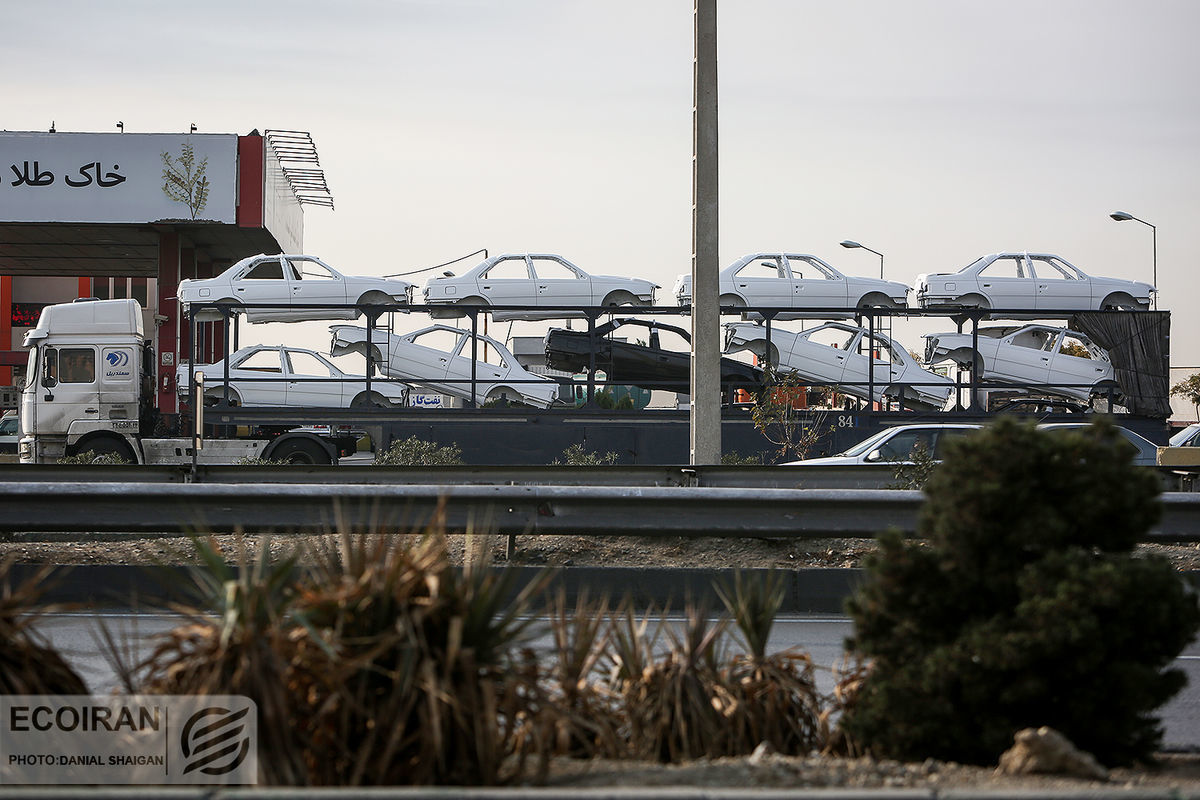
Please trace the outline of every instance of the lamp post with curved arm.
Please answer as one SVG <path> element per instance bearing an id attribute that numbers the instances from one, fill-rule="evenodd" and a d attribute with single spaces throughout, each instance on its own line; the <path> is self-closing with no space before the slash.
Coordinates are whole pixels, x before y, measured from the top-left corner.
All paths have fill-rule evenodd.
<path id="1" fill-rule="evenodd" d="M 854 241 L 849 240 L 845 240 L 839 243 L 842 246 L 849 249 L 861 248 L 877 255 L 880 257 L 880 278 L 883 279 L 884 275 L 884 258 L 883 254 L 879 252 Z"/>
<path id="2" fill-rule="evenodd" d="M 1156 226 L 1144 220 L 1122 211 L 1117 211 L 1110 214 L 1111 218 L 1116 221 L 1137 221 L 1148 226 L 1152 229 L 1152 283 L 1155 289 L 1152 300 L 1153 308 L 1157 309 L 1157 255 Z"/>

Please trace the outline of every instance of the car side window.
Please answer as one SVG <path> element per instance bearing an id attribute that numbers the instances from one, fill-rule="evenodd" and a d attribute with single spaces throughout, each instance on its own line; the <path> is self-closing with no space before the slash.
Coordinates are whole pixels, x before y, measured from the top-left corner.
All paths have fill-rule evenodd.
<path id="1" fill-rule="evenodd" d="M 331 366 L 313 354 L 301 351 L 289 351 L 286 355 L 291 369 L 291 373 L 297 375 L 309 375 L 325 377 L 336 377 Z"/>
<path id="2" fill-rule="evenodd" d="M 1031 261 L 1035 275 L 1040 280 L 1077 280 L 1076 276 L 1070 273 L 1051 259 L 1031 257 Z"/>
<path id="3" fill-rule="evenodd" d="M 1055 337 L 1051 332 L 1043 329 L 1033 329 L 1017 333 L 1011 340 L 1011 344 L 1018 346 L 1025 347 L 1037 350 L 1046 350 L 1052 347 Z"/>
<path id="4" fill-rule="evenodd" d="M 807 280 L 840 280 L 839 276 L 829 271 L 824 265 L 800 256 L 786 256 L 793 278 Z"/>
<path id="5" fill-rule="evenodd" d="M 1001 278 L 1025 278 L 1030 277 L 1025 273 L 1024 256 L 1000 257 L 979 272 L 979 276 L 994 279 Z"/>
<path id="6" fill-rule="evenodd" d="M 290 262 L 294 274 L 296 279 L 313 281 L 322 280 L 337 280 L 339 276 L 335 276 L 328 268 L 314 261 L 302 260 L 298 261 Z"/>
<path id="7" fill-rule="evenodd" d="M 529 279 L 530 275 L 524 256 L 500 260 L 480 276 L 480 279 L 487 280 L 520 279 Z"/>
<path id="8" fill-rule="evenodd" d="M 836 327 L 815 329 L 807 338 L 812 343 L 830 346 L 839 349 L 846 350 L 853 346 L 857 333 Z"/>
<path id="9" fill-rule="evenodd" d="M 278 350 L 257 350 L 232 366 L 237 369 L 249 370 L 258 372 L 283 374 Z"/>
<path id="10" fill-rule="evenodd" d="M 586 279 L 585 275 L 580 274 L 556 259 L 542 258 L 533 258 L 532 261 L 535 275 L 538 279 L 549 280 L 563 280 Z"/>
<path id="11" fill-rule="evenodd" d="M 882 461 L 901 461 L 910 460 L 911 453 L 918 445 L 924 447 L 927 452 L 932 452 L 932 446 L 929 433 L 924 431 L 905 431 L 895 435 L 880 446 L 879 450 Z"/>
<path id="12" fill-rule="evenodd" d="M 1058 353 L 1070 356 L 1087 359 L 1092 359 L 1089 343 L 1081 338 L 1068 333 L 1063 336 L 1058 348 Z"/>
<path id="13" fill-rule="evenodd" d="M 946 429 L 938 432 L 935 441 L 933 451 L 934 458 L 941 461 L 945 456 L 945 446 L 947 442 L 960 439 L 973 431 L 969 429 Z"/>
<path id="14" fill-rule="evenodd" d="M 243 277 L 248 280 L 283 280 L 284 276 L 282 266 L 278 260 L 271 260 L 261 262 L 248 271 Z"/>
<path id="15" fill-rule="evenodd" d="M 448 354 L 452 354 L 458 346 L 460 339 L 464 338 L 461 333 L 442 328 L 436 328 L 417 335 L 412 339 L 413 344 Z M 469 349 L 467 355 L 469 356 Z"/>
<path id="16" fill-rule="evenodd" d="M 754 260 L 740 268 L 735 277 L 747 279 L 787 279 L 788 274 L 781 258 L 777 257 L 761 257 Z"/>

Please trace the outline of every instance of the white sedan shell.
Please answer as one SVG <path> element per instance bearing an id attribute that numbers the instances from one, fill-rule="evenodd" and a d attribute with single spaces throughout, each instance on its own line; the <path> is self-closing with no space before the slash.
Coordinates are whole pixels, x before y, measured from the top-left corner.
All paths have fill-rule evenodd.
<path id="1" fill-rule="evenodd" d="M 801 309 L 827 308 L 832 309 L 852 309 L 865 306 L 906 307 L 908 286 L 902 283 L 872 278 L 845 275 L 815 255 L 776 252 L 745 255 L 721 271 L 719 278 L 720 305 L 736 305 Z M 812 311 L 782 312 L 774 317 L 781 320 L 802 318 L 847 319 L 854 317 L 853 311 Z M 680 306 L 692 303 L 691 274 L 678 275 L 672 294 Z M 753 318 L 762 316 L 751 313 L 747 317 Z"/>
<path id="2" fill-rule="evenodd" d="M 558 383 L 525 370 L 501 342 L 480 334 L 475 345 L 476 393 L 472 397 L 471 382 L 472 335 L 470 330 L 443 325 L 433 325 L 410 333 L 399 335 L 376 329 L 370 333 L 373 357 L 387 376 L 426 387 L 440 393 L 471 400 L 478 404 L 503 396 L 514 402 L 521 402 L 540 408 L 548 408 L 558 398 Z M 359 326 L 337 325 L 330 328 L 332 333 L 331 354 L 340 355 L 351 352 L 366 353 L 368 329 Z"/>
<path id="3" fill-rule="evenodd" d="M 344 373 L 324 356 L 311 350 L 283 345 L 255 345 L 239 349 L 229 357 L 229 383 L 231 399 L 244 406 L 345 408 L 367 404 L 365 376 Z M 218 400 L 224 397 L 225 360 L 192 368 L 185 364 L 178 367 L 177 384 L 179 395 L 189 395 L 191 374 L 203 373 L 205 394 L 210 399 Z M 409 387 L 380 379 L 373 379 L 371 385 L 372 398 L 377 405 L 405 406 Z"/>
<path id="4" fill-rule="evenodd" d="M 909 463 L 915 446 L 919 443 L 924 445 L 930 457 L 937 461 L 942 460 L 944 442 L 966 435 L 981 428 L 981 425 L 968 423 L 934 423 L 903 425 L 883 429 L 843 452 L 834 456 L 818 457 L 785 463 L 781 466 L 850 466 L 868 464 L 886 464 Z"/>
<path id="5" fill-rule="evenodd" d="M 868 400 L 869 371 L 873 370 L 874 391 L 871 400 L 883 401 L 885 396 L 904 400 L 907 405 L 917 404 L 930 408 L 941 409 L 954 390 L 954 381 L 922 368 L 904 348 L 885 335 L 876 331 L 874 345 L 870 348 L 876 356 L 869 358 L 867 351 L 868 329 L 842 322 L 831 322 L 800 333 L 772 328 L 771 333 L 771 362 L 777 369 L 794 370 L 809 384 L 836 386 L 840 392 Z M 726 354 L 748 349 L 763 358 L 766 353 L 766 327 L 752 322 L 726 323 Z"/>
<path id="6" fill-rule="evenodd" d="M 1114 370 L 1107 353 L 1084 335 L 1065 328 L 1034 324 L 1024 326 L 984 327 L 978 329 L 979 379 L 1025 386 L 1038 391 L 1087 401 L 1093 394 L 1102 393 L 1114 384 Z M 925 359 L 928 364 L 949 360 L 969 369 L 973 363 L 971 333 L 948 332 L 924 335 L 926 342 Z M 1073 340 L 1087 350 L 1090 357 L 1071 355 L 1064 347 Z"/>
<path id="7" fill-rule="evenodd" d="M 398 279 L 343 275 L 315 256 L 291 254 L 275 255 L 261 254 L 240 260 L 216 277 L 205 279 L 187 279 L 180 281 L 177 293 L 178 300 L 186 306 L 202 303 L 230 303 L 246 314 L 247 321 L 252 323 L 278 321 L 282 322 L 353 319 L 359 315 L 357 309 L 345 306 L 360 303 L 391 304 L 409 304 L 412 283 Z M 196 319 L 203 321 L 221 318 L 214 309 L 200 310 Z M 302 308 L 297 306 L 313 304 L 338 305 L 342 308 Z M 267 304 L 279 306 L 274 308 L 243 308 L 247 304 Z"/>
<path id="8" fill-rule="evenodd" d="M 982 256 L 956 273 L 933 273 L 918 275 L 914 285 L 915 302 L 922 308 L 953 307 L 973 307 L 1034 312 L 1008 315 L 1014 318 L 1044 318 L 1055 313 L 1120 308 L 1148 310 L 1154 287 L 1148 283 L 1088 275 L 1058 256 L 1044 253 L 1005 252 Z"/>
<path id="9" fill-rule="evenodd" d="M 580 312 L 536 308 L 540 306 L 576 307 L 620 305 L 652 305 L 657 284 L 645 279 L 589 274 L 557 254 L 500 254 L 487 259 L 461 276 L 443 276 L 429 280 L 424 289 L 424 302 L 430 305 L 486 305 L 496 308 L 490 312 L 494 320 L 537 320 L 587 316 Z M 463 317 L 462 311 L 434 312 L 432 317 Z M 498 309 L 504 306 L 524 306 L 533 308 L 505 311 Z"/>

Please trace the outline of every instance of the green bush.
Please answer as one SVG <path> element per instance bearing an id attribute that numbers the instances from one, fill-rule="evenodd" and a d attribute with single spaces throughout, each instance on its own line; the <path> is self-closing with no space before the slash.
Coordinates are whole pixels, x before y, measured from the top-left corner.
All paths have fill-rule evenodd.
<path id="1" fill-rule="evenodd" d="M 593 451 L 585 450 L 582 444 L 573 444 L 564 450 L 562 456 L 563 460 L 555 459 L 551 465 L 592 466 L 608 466 L 615 465 L 619 458 L 619 453 L 609 451 L 601 455 Z"/>
<path id="2" fill-rule="evenodd" d="M 994 763 L 1021 727 L 1050 725 L 1106 764 L 1125 763 L 1151 755 L 1161 740 L 1161 725 L 1152 712 L 1185 685 L 1183 672 L 1170 668 L 1174 658 L 1194 636 L 1200 621 L 1196 598 L 1165 559 L 1133 556 L 1134 544 L 1159 519 L 1158 477 L 1132 465 L 1130 448 L 1110 424 L 1099 424 L 1083 431 L 1047 433 L 1007 418 L 948 446 L 942 467 L 931 474 L 918 530 L 925 543 L 905 542 L 896 532 L 881 537 L 878 553 L 867 562 L 867 578 L 847 607 L 857 627 L 851 650 L 872 660 L 871 671 L 841 724 L 850 739 L 878 756 Z"/>
<path id="3" fill-rule="evenodd" d="M 127 459 L 116 453 L 108 453 L 98 454 L 92 450 L 85 451 L 62 457 L 57 460 L 57 464 L 88 465 L 103 466 L 126 465 L 131 464 Z"/>
<path id="4" fill-rule="evenodd" d="M 464 463 L 461 457 L 462 452 L 456 443 L 449 446 L 440 446 L 434 442 L 423 440 L 414 435 L 406 439 L 393 442 L 389 449 L 376 455 L 375 464 L 394 466 L 429 466 L 460 465 Z"/>

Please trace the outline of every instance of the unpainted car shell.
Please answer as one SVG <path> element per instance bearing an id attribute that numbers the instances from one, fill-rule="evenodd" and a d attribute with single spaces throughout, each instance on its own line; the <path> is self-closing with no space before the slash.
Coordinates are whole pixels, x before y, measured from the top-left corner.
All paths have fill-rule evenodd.
<path id="1" fill-rule="evenodd" d="M 248 323 L 354 319 L 361 314 L 356 308 L 346 306 L 356 304 L 390 305 L 410 303 L 413 283 L 395 278 L 344 275 L 315 256 L 296 254 L 260 254 L 240 260 L 216 277 L 204 279 L 185 279 L 179 282 L 177 299 L 186 306 L 207 303 L 219 303 L 231 306 L 233 313 L 245 313 Z M 219 320 L 222 316 L 218 309 L 197 310 L 195 318 L 199 321 Z M 341 305 L 341 308 L 299 308 L 295 305 Z M 279 308 L 246 308 L 246 304 L 277 304 Z"/>
<path id="2" fill-rule="evenodd" d="M 632 305 L 652 305 L 659 285 L 645 279 L 588 273 L 560 255 L 538 253 L 506 254 L 489 257 L 461 276 L 447 275 L 430 279 L 422 291 L 427 305 L 467 305 L 488 306 L 493 320 L 535 320 L 573 318 L 586 318 L 585 313 L 566 310 L 539 310 L 535 306 L 586 307 Z M 499 266 L 512 272 L 520 272 L 519 261 L 524 265 L 524 277 L 496 277 L 488 273 Z M 431 311 L 431 316 L 438 318 L 463 316 L 464 312 L 448 309 Z M 536 308 L 522 310 L 503 310 L 503 306 L 531 306 Z"/>
<path id="3" fill-rule="evenodd" d="M 887 398 L 902 400 L 906 407 L 941 410 L 954 390 L 954 380 L 922 368 L 903 347 L 884 334 L 875 331 L 875 346 L 871 349 L 881 355 L 885 347 L 891 357 L 889 362 L 861 351 L 866 345 L 869 329 L 841 322 L 831 322 L 799 333 L 772 328 L 770 340 L 771 347 L 770 364 L 785 370 L 795 370 L 801 379 L 811 384 L 835 386 L 841 392 L 860 398 L 882 402 Z M 753 322 L 726 323 L 726 354 L 748 349 L 763 359 L 767 354 L 766 327 Z M 830 331 L 843 336 L 845 347 L 835 347 L 812 340 L 814 336 Z M 869 373 L 873 370 L 874 395 L 868 399 Z"/>
<path id="4" fill-rule="evenodd" d="M 799 309 L 825 308 L 834 309 L 854 309 L 868 307 L 906 307 L 909 288 L 906 284 L 873 278 L 852 276 L 843 273 L 815 255 L 779 252 L 761 252 L 742 256 L 719 273 L 719 305 L 724 306 L 776 307 Z M 854 311 L 798 311 L 781 312 L 773 317 L 780 320 L 805 318 L 836 319 L 853 319 Z M 692 303 L 691 274 L 680 274 L 671 292 L 679 305 Z M 750 311 L 745 316 L 751 320 L 762 317 Z M 775 275 L 760 274 L 775 270 Z"/>
<path id="5" fill-rule="evenodd" d="M 690 343 L 690 333 L 681 328 L 656 321 L 620 318 L 596 327 L 594 332 L 596 349 L 594 365 L 596 369 L 605 371 L 608 382 L 633 384 L 647 389 L 689 393 L 691 353 L 661 349 L 658 331 L 671 331 Z M 591 364 L 591 341 L 587 332 L 553 328 L 545 336 L 546 364 L 552 368 L 572 372 L 586 371 Z M 737 389 L 756 391 L 762 387 L 765 375 L 761 369 L 750 364 L 722 357 L 720 371 L 722 392 Z M 608 338 L 616 329 L 639 325 L 649 330 L 649 346 Z"/>
<path id="6" fill-rule="evenodd" d="M 370 394 L 366 393 L 365 376 L 347 374 L 320 354 L 308 349 L 282 345 L 253 345 L 240 349 L 229 356 L 229 396 L 231 404 L 245 406 L 335 408 L 405 406 L 409 387 L 382 380 L 373 380 Z M 190 366 L 184 363 L 177 368 L 177 390 L 182 397 L 190 393 L 191 374 L 203 374 L 204 400 L 209 403 L 222 402 L 225 397 L 225 360 L 211 364 Z M 292 359 L 301 356 L 314 359 L 325 370 L 324 374 L 297 371 Z"/>
<path id="7" fill-rule="evenodd" d="M 1107 352 L 1093 343 L 1086 335 L 1061 327 L 1031 324 L 1020 326 L 982 327 L 978 329 L 978 379 L 1032 388 L 1038 391 L 1087 401 L 1091 396 L 1119 389 L 1114 380 L 1114 369 Z M 926 335 L 925 363 L 936 363 L 949 360 L 969 370 L 975 362 L 972 351 L 972 337 L 970 333 L 947 332 Z M 1063 352 L 1063 344 L 1068 337 L 1078 339 L 1092 357 L 1086 358 Z"/>
<path id="8" fill-rule="evenodd" d="M 476 356 L 490 346 L 504 363 L 497 365 L 476 359 L 476 393 L 471 392 L 471 330 L 436 324 L 406 334 L 398 335 L 379 330 L 370 331 L 372 357 L 387 376 L 426 387 L 440 393 L 474 401 L 478 404 L 503 397 L 543 409 L 552 405 L 557 400 L 559 388 L 555 382 L 525 370 L 502 343 L 488 336 L 477 335 Z M 366 355 L 368 330 L 358 326 L 337 325 L 329 327 L 332 334 L 331 354 L 335 356 L 354 352 Z M 454 344 L 447 350 L 424 346 L 416 340 L 434 332 L 442 332 L 448 337 L 454 337 Z"/>
<path id="9" fill-rule="evenodd" d="M 1088 275 L 1059 256 L 1053 254 L 1010 251 L 982 256 L 954 273 L 929 273 L 918 275 L 914 284 L 914 302 L 921 308 L 962 307 L 1039 312 L 1029 314 L 1010 314 L 1011 318 L 1043 318 L 1053 312 L 1065 312 L 1114 309 L 1148 310 L 1154 287 L 1144 282 Z"/>

